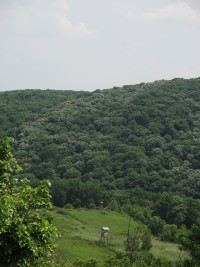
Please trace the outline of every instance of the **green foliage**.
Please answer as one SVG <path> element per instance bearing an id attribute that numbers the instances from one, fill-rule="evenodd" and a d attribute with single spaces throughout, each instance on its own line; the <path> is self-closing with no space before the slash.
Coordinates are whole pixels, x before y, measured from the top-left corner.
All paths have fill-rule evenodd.
<path id="1" fill-rule="evenodd" d="M 199 218 L 193 226 L 192 226 L 190 230 L 186 230 L 186 228 L 182 227 L 182 228 L 178 233 L 178 239 L 183 249 L 188 250 L 192 258 L 192 259 L 190 262 L 188 259 L 188 266 L 195 266 L 195 267 L 200 265 L 200 220 Z"/>
<path id="2" fill-rule="evenodd" d="M 131 267 L 129 266 L 136 267 L 149 267 L 153 266 L 160 267 L 176 267 L 171 262 L 163 258 L 154 258 L 151 253 L 145 252 L 143 253 L 138 253 L 138 257 L 136 261 L 132 264 L 130 266 L 130 263 L 128 257 L 122 253 L 105 259 L 103 263 L 98 262 L 97 260 L 93 258 L 94 259 L 83 260 L 78 258 L 76 261 L 72 262 L 68 262 L 64 265 L 62 266 L 69 267 Z M 180 267 L 184 265 L 178 266 L 177 264 L 177 267 Z"/>
<path id="3" fill-rule="evenodd" d="M 73 209 L 74 208 L 73 205 L 72 205 L 69 203 L 68 203 L 63 207 L 66 209 Z"/>
<path id="4" fill-rule="evenodd" d="M 120 211 L 120 207 L 117 201 L 118 200 L 113 199 L 108 205 L 107 208 L 112 211 Z"/>
<path id="5" fill-rule="evenodd" d="M 130 265 L 128 257 L 122 254 L 121 256 L 119 253 L 115 256 L 117 257 L 109 257 L 109 258 L 105 260 L 104 266 L 107 267 L 129 267 Z"/>
<path id="6" fill-rule="evenodd" d="M 51 242 L 53 237 L 57 234 L 56 228 L 52 225 L 52 217 L 48 215 L 46 209 L 51 208 L 50 196 L 48 188 L 50 184 L 48 181 L 42 181 L 38 187 L 34 188 L 30 187 L 30 183 L 27 179 L 19 180 L 12 176 L 20 170 L 20 169 L 12 155 L 10 147 L 11 138 L 1 138 L 0 141 L 0 261 L 2 265 L 7 267 L 12 266 L 50 266 L 51 262 L 51 256 L 53 249 Z"/>
<path id="7" fill-rule="evenodd" d="M 73 267 L 98 267 L 99 265 L 97 260 L 93 258 L 94 259 L 89 259 L 85 261 L 78 259 L 73 263 Z"/>
<path id="8" fill-rule="evenodd" d="M 125 243 L 125 250 L 129 258 L 131 266 L 132 266 L 133 262 L 136 261 L 138 252 L 143 250 L 147 251 L 150 250 L 151 246 L 152 246 L 151 241 L 151 235 L 149 230 L 145 226 L 141 225 L 140 225 L 134 229 L 130 229 L 130 224 L 129 224 L 127 236 L 127 239 Z"/>
<path id="9" fill-rule="evenodd" d="M 141 207 L 141 206 L 134 204 L 136 205 L 125 205 L 124 207 L 124 211 L 128 214 L 133 218 L 136 220 L 140 221 L 141 223 L 149 225 L 148 224 L 149 222 L 152 217 L 152 212 L 149 208 L 145 207 Z"/>
<path id="10" fill-rule="evenodd" d="M 182 195 L 180 195 L 169 193 L 163 193 L 158 200 L 155 206 L 155 214 L 158 215 L 168 223 L 171 224 L 175 224 L 179 226 L 183 225 L 184 224 L 189 228 L 195 221 L 200 215 L 198 210 L 199 202 L 191 198 L 186 197 Z"/>
<path id="11" fill-rule="evenodd" d="M 104 207 L 116 201 L 122 211 L 122 206 L 128 205 L 135 206 L 131 216 L 137 216 L 140 221 L 147 224 L 151 216 L 158 216 L 151 220 L 152 232 L 159 234 L 162 230 L 161 224 L 158 230 L 153 226 L 159 225 L 159 218 L 169 224 L 176 224 L 179 228 L 183 223 L 189 229 L 200 216 L 200 188 L 199 184 L 200 170 L 200 123 L 200 78 L 187 80 L 181 79 L 174 79 L 170 81 L 157 81 L 153 83 L 133 85 L 128 85 L 107 90 L 97 90 L 93 92 L 82 92 L 43 90 L 25 90 L 0 93 L 0 119 L 1 125 L 0 136 L 7 135 L 14 137 L 14 154 L 18 159 L 24 171 L 16 176 L 20 178 L 27 177 L 34 187 L 38 185 L 38 181 L 48 178 L 52 184 L 51 192 L 53 204 L 63 208 L 68 202 L 76 208 L 83 207 L 100 207 L 102 202 Z"/>
<path id="12" fill-rule="evenodd" d="M 149 229 L 151 230 L 152 234 L 157 235 L 158 235 L 162 232 L 164 227 L 165 227 L 165 221 L 160 218 L 161 217 L 156 216 L 152 216 L 149 221 L 148 224 Z"/>
<path id="13" fill-rule="evenodd" d="M 161 240 L 164 241 L 172 242 L 176 242 L 177 238 L 177 226 L 173 224 L 171 225 L 165 224 L 163 227 L 162 231 L 160 235 Z"/>

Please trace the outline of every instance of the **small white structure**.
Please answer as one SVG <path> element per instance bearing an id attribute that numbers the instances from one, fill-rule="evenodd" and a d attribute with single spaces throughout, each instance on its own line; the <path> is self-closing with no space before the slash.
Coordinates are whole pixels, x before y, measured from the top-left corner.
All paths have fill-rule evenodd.
<path id="1" fill-rule="evenodd" d="M 101 238 L 103 238 L 108 237 L 108 233 L 110 229 L 108 228 L 110 227 L 102 227 L 101 230 Z"/>

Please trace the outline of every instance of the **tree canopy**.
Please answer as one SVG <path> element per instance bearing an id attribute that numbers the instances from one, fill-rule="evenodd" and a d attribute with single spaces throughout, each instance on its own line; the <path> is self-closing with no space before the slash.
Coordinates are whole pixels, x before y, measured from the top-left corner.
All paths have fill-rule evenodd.
<path id="1" fill-rule="evenodd" d="M 13 151 L 23 169 L 21 174 L 16 175 L 20 178 L 27 177 L 33 186 L 37 186 L 40 181 L 47 177 L 52 183 L 51 191 L 53 203 L 61 207 L 69 203 L 76 207 L 99 207 L 102 202 L 105 207 L 113 201 L 118 206 L 133 205 L 143 207 L 149 210 L 143 215 L 137 213 L 139 218 L 146 217 L 146 222 L 149 215 L 158 216 L 168 224 L 175 224 L 179 227 L 184 223 L 189 229 L 199 216 L 200 206 L 199 200 L 200 196 L 200 156 L 199 152 L 200 144 L 200 78 L 196 79 L 174 79 L 170 81 L 157 81 L 153 83 L 145 83 L 89 92 L 81 92 L 46 90 L 22 90 L 0 93 L 0 136 L 6 135 L 14 138 Z M 152 221 L 152 230 L 155 222 L 159 223 L 155 217 Z"/>
<path id="2" fill-rule="evenodd" d="M 10 146 L 12 139 L 10 138 L 0 138 L 0 266 L 13 267 L 19 266 L 23 267 L 30 266 L 36 267 L 43 266 L 51 266 L 51 255 L 53 251 L 52 240 L 53 237 L 58 234 L 56 229 L 53 225 L 51 216 L 48 215 L 47 209 L 51 207 L 51 204 L 49 190 L 49 181 L 42 181 L 38 187 L 32 188 L 29 181 L 25 179 L 20 180 L 15 178 L 15 175 L 21 170 L 12 154 Z"/>

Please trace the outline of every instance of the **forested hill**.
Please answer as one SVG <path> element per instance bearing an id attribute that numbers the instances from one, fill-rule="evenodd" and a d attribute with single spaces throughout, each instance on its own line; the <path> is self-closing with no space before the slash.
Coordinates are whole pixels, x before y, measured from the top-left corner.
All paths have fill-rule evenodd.
<path id="1" fill-rule="evenodd" d="M 53 181 L 52 193 L 54 204 L 61 206 L 71 202 L 75 207 L 94 205 L 98 205 L 102 200 L 106 206 L 111 200 L 120 205 L 132 201 L 140 192 L 147 201 L 147 194 L 151 200 L 164 195 L 170 199 L 172 195 L 196 199 L 200 198 L 200 78 L 195 79 L 174 79 L 170 81 L 157 81 L 153 83 L 144 83 L 91 92 L 82 92 L 47 90 L 24 90 L 5 92 L 0 92 L 0 136 L 8 135 L 14 137 L 14 153 L 19 163 L 25 171 L 21 175 L 29 178 L 34 186 L 39 179 L 49 179 Z"/>

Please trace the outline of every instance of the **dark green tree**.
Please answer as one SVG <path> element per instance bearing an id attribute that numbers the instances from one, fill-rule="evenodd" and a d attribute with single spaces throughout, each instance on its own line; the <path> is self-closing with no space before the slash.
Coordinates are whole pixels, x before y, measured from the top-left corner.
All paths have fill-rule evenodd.
<path id="1" fill-rule="evenodd" d="M 182 228 L 178 233 L 178 240 L 181 245 L 181 247 L 185 250 L 189 251 L 190 255 L 191 255 L 192 259 L 191 261 L 188 261 L 188 266 L 196 267 L 200 266 L 200 219 L 198 219 L 195 224 L 194 223 L 192 227 L 190 230 L 186 230 L 186 228 Z"/>

